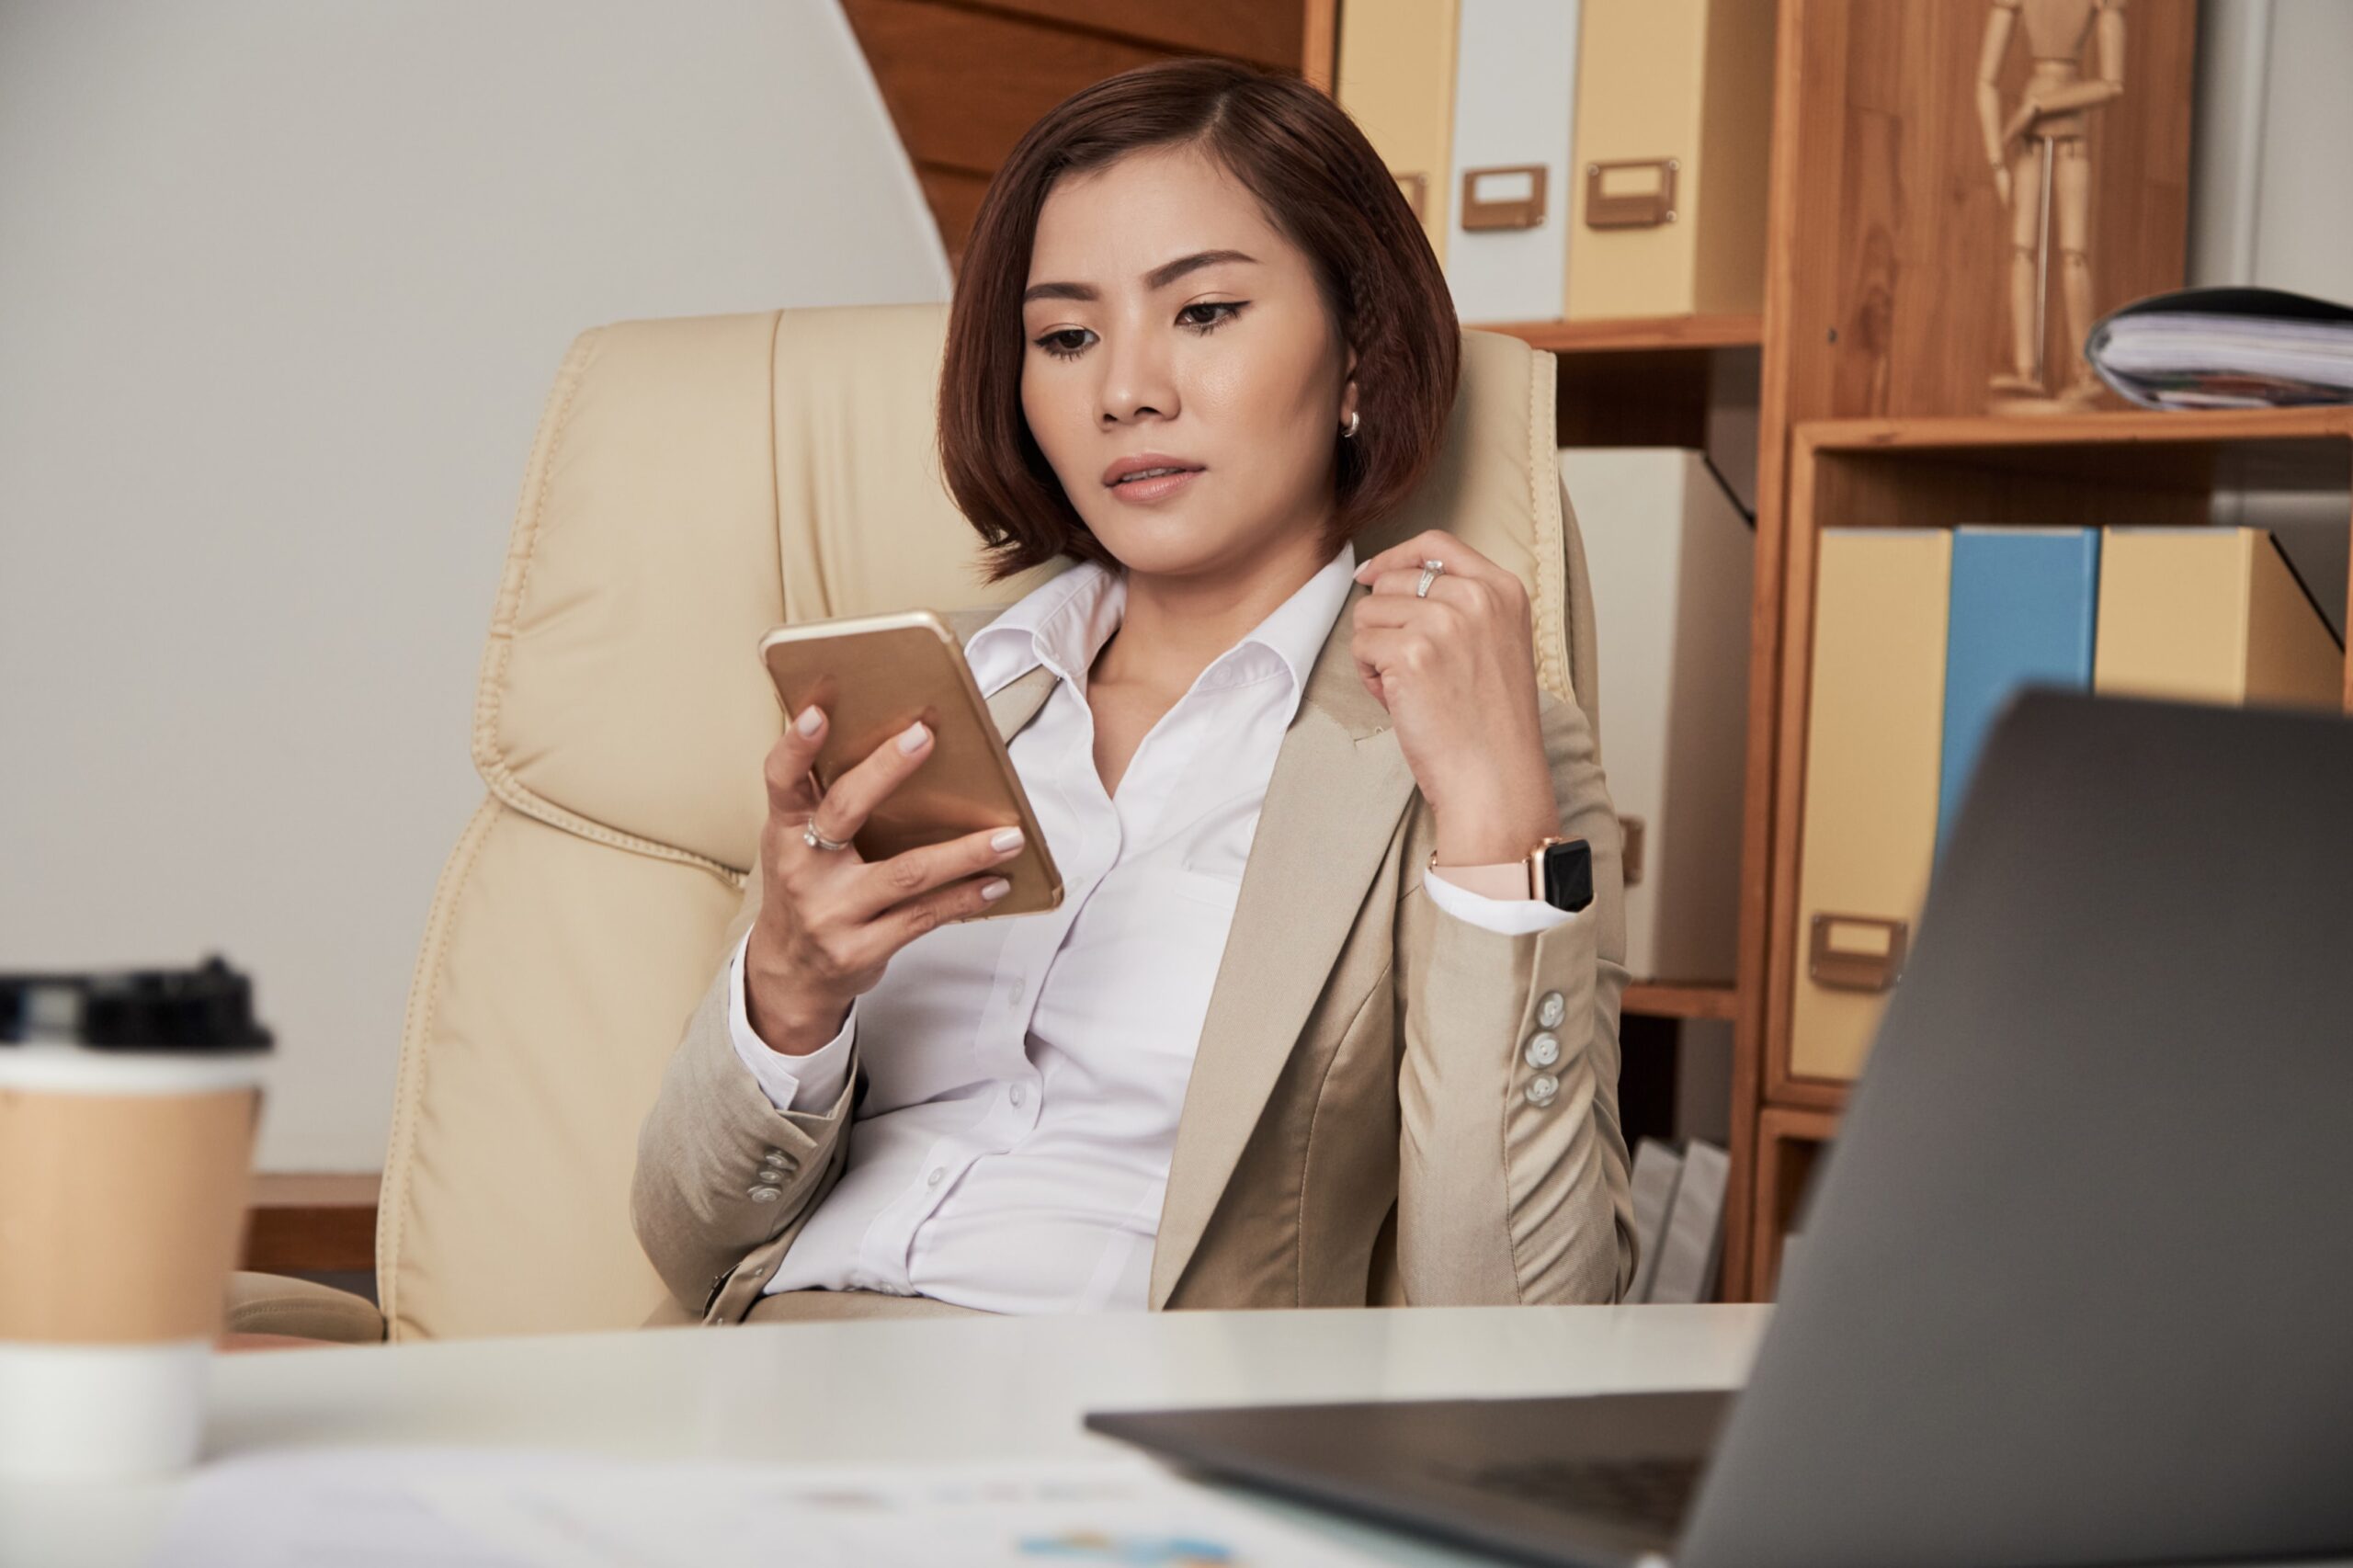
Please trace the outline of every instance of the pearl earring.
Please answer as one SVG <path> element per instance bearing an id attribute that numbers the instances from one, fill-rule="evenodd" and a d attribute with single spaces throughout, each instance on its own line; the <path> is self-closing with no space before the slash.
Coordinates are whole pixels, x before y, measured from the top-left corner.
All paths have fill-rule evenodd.
<path id="1" fill-rule="evenodd" d="M 1357 436 L 1360 422 L 1360 415 L 1355 411 L 1351 411 L 1342 433 L 1342 439 L 1352 438 Z"/>

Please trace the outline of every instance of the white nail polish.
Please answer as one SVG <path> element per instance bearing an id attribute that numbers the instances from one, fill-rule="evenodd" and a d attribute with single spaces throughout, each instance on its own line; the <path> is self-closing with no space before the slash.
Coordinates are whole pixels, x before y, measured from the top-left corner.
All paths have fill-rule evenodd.
<path id="1" fill-rule="evenodd" d="M 823 723 L 824 716 L 821 709 L 813 706 L 803 710 L 795 723 L 799 733 L 805 736 L 813 735 Z"/>
<path id="2" fill-rule="evenodd" d="M 898 747 L 904 754 L 911 754 L 921 747 L 926 738 L 927 733 L 924 725 L 918 722 L 899 737 Z"/>
<path id="3" fill-rule="evenodd" d="M 981 891 L 984 900 L 994 902 L 1005 896 L 1010 891 L 1010 884 L 1007 880 L 1000 878 L 984 884 Z"/>
<path id="4" fill-rule="evenodd" d="M 1023 843 L 1023 834 L 1019 828 L 1007 828 L 995 835 L 991 840 L 992 848 L 1000 852 L 1009 851 L 1017 848 Z"/>

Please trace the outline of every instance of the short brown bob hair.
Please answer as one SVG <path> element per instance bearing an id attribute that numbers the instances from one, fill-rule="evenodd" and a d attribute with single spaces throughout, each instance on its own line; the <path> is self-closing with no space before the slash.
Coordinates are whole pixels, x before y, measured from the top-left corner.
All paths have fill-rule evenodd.
<path id="1" fill-rule="evenodd" d="M 1458 384 L 1461 347 L 1456 314 L 1440 268 L 1402 192 L 1360 130 L 1327 96 L 1299 79 L 1219 60 L 1182 60 L 1137 68 L 1088 86 L 1053 108 L 1026 133 L 991 183 L 977 213 L 954 290 L 938 405 L 939 449 L 949 491 L 987 546 L 987 580 L 996 582 L 1064 553 L 1118 570 L 1119 562 L 1084 524 L 1027 426 L 1019 392 L 1025 349 L 1021 306 L 1038 219 L 1051 187 L 1061 176 L 1096 171 L 1137 150 L 1197 144 L 1259 199 L 1271 222 L 1308 255 L 1340 337 L 1358 351 L 1360 434 L 1339 444 L 1336 506 L 1326 543 L 1332 551 L 1405 498 L 1438 456 Z"/>

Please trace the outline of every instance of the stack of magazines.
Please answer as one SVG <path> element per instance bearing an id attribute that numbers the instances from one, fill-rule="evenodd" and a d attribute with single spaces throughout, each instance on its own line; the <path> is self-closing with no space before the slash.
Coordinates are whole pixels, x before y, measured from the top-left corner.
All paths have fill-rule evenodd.
<path id="1" fill-rule="evenodd" d="M 2264 288 L 2204 288 L 2152 296 L 2119 310 L 2096 326 L 2086 346 L 2086 358 L 2105 381 L 2128 400 L 2150 408 L 2256 408 L 2353 403 L 2353 309 L 2309 297 Z"/>

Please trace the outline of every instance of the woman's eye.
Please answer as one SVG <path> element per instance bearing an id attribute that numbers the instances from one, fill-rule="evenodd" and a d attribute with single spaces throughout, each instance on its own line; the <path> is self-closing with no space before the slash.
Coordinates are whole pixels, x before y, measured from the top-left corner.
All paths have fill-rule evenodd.
<path id="1" fill-rule="evenodd" d="M 1092 335 L 1086 329 L 1071 328 L 1046 334 L 1036 340 L 1038 346 L 1053 357 L 1064 358 L 1075 358 L 1086 347 L 1086 340 Z"/>
<path id="2" fill-rule="evenodd" d="M 1239 313 L 1247 301 L 1206 301 L 1186 306 L 1179 313 L 1178 322 L 1203 334 L 1212 331 Z M 1212 314 L 1203 314 L 1199 312 L 1216 312 Z"/>

